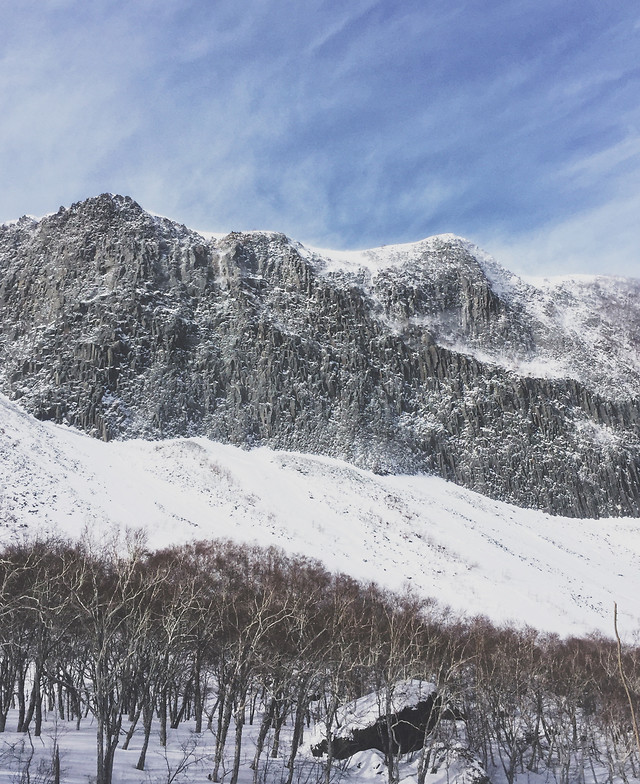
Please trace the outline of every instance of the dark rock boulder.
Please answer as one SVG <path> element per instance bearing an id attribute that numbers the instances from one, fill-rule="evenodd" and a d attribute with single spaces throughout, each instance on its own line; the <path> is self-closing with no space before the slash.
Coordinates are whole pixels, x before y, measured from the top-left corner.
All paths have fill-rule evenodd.
<path id="1" fill-rule="evenodd" d="M 390 715 L 388 722 L 386 716 L 381 716 L 364 728 L 349 727 L 338 730 L 334 735 L 332 741 L 332 754 L 335 759 L 344 760 L 359 752 L 374 749 L 384 753 L 404 754 L 421 749 L 427 734 L 432 731 L 439 719 L 461 719 L 460 714 L 449 709 L 443 711 L 441 698 L 435 693 L 431 693 L 427 698 Z M 312 753 L 316 758 L 328 753 L 328 741 L 324 738 L 321 742 L 312 746 Z M 389 734 L 389 724 L 392 730 Z"/>

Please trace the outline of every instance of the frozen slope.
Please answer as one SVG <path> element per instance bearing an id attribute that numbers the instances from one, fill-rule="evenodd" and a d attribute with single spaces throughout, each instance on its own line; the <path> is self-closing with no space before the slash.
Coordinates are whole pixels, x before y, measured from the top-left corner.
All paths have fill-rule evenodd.
<path id="1" fill-rule="evenodd" d="M 199 438 L 162 441 L 99 442 L 68 428 L 37 421 L 0 396 L 0 538 L 5 542 L 27 534 L 61 532 L 75 537 L 87 531 L 94 537 L 108 536 L 114 530 L 145 529 L 151 547 L 198 538 L 227 537 L 242 542 L 279 545 L 288 551 L 318 558 L 331 568 L 399 590 L 406 585 L 468 615 L 483 614 L 498 622 L 513 620 L 564 635 L 598 630 L 611 635 L 613 602 L 618 601 L 622 627 L 632 633 L 640 627 L 640 520 L 628 518 L 597 520 L 567 519 L 491 500 L 438 478 L 426 476 L 379 476 L 334 459 L 260 449 L 248 451 Z"/>

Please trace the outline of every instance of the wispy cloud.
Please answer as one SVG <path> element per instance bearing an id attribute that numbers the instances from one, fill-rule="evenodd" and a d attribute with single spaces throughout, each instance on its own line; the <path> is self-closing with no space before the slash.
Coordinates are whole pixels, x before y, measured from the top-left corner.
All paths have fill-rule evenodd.
<path id="1" fill-rule="evenodd" d="M 415 239 L 440 231 L 454 231 L 505 252 L 532 271 L 547 264 L 595 265 L 597 256 L 610 269 L 606 232 L 618 233 L 618 270 L 633 273 L 640 233 L 633 211 L 640 182 L 640 70 L 636 67 L 640 31 L 635 3 L 625 0 L 607 9 L 570 0 L 503 2 L 355 0 L 347 5 L 333 0 L 248 0 L 241 4 L 227 0 L 140 0 L 132 4 L 99 0 L 26 0 L 4 11 L 0 42 L 0 172 L 0 220 L 41 211 L 105 190 L 126 191 L 149 208 L 203 229 L 275 227 L 304 241 L 352 247 Z"/>
<path id="2" fill-rule="evenodd" d="M 483 245 L 506 267 L 520 274 L 528 275 L 551 276 L 568 273 L 586 273 L 623 276 L 640 278 L 640 258 L 637 223 L 640 212 L 640 192 L 619 195 L 606 203 L 579 213 L 561 217 L 556 221 L 522 234 L 505 237 L 492 237 L 488 232 L 482 241 Z"/>

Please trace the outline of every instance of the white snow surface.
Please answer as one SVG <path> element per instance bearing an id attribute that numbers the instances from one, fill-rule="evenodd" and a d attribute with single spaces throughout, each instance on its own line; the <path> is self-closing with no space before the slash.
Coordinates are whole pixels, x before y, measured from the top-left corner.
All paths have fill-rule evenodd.
<path id="1" fill-rule="evenodd" d="M 364 269 L 374 276 L 380 271 L 389 267 L 401 265 L 413 259 L 422 252 L 431 249 L 436 245 L 444 241 L 460 242 L 481 252 L 475 245 L 453 234 L 439 234 L 415 242 L 386 245 L 376 248 L 360 250 L 335 250 L 306 246 L 296 243 L 297 250 L 308 258 L 319 259 L 323 262 L 325 272 L 347 271 L 354 272 Z"/>
<path id="2" fill-rule="evenodd" d="M 279 546 L 289 552 L 317 558 L 329 568 L 397 590 L 410 589 L 468 616 L 483 614 L 500 623 L 511 621 L 566 635 L 600 631 L 611 637 L 614 600 L 618 602 L 621 628 L 630 636 L 640 627 L 640 519 L 623 518 L 590 520 L 556 517 L 498 502 L 432 476 L 379 476 L 335 459 L 261 449 L 249 451 L 199 438 L 150 442 L 139 440 L 103 443 L 67 427 L 40 422 L 0 395 L 0 542 L 58 533 L 70 536 L 106 537 L 129 530 L 145 530 L 151 548 L 194 540 L 221 537 L 241 542 Z"/>
<path id="3" fill-rule="evenodd" d="M 65 784 L 87 784 L 95 780 L 96 766 L 96 725 L 93 717 L 84 718 L 78 731 L 72 722 L 59 720 L 53 712 L 44 716 L 42 736 L 38 737 L 15 732 L 18 710 L 10 709 L 6 731 L 0 735 L 0 784 L 13 784 L 26 781 L 37 782 L 53 781 L 51 764 L 54 744 L 59 747 L 61 780 Z M 211 731 L 195 734 L 193 721 L 182 723 L 178 729 L 169 729 L 166 748 L 160 747 L 158 730 L 152 732 L 144 771 L 136 770 L 136 765 L 142 745 L 142 727 L 137 726 L 127 751 L 119 744 L 114 757 L 113 784 L 164 784 L 168 781 L 207 784 L 214 759 L 215 737 Z M 387 772 L 383 753 L 372 750 L 355 754 L 346 762 L 340 764 L 339 771 L 332 780 L 370 784 L 386 780 Z M 449 755 L 440 754 L 446 761 L 437 771 L 431 770 L 426 775 L 425 784 L 465 784 L 470 766 L 468 761 L 458 754 L 454 745 Z M 296 760 L 296 782 L 316 782 L 322 780 L 323 760 L 311 757 L 310 745 L 319 738 L 319 727 L 313 727 L 306 734 Z M 260 781 L 270 784 L 279 784 L 286 779 L 287 770 L 284 765 L 291 738 L 291 726 L 289 722 L 281 729 L 280 746 L 286 752 L 277 759 L 263 757 Z M 238 784 L 252 784 L 253 772 L 250 768 L 259 722 L 245 727 L 243 738 L 243 752 L 239 774 Z M 418 758 L 417 754 L 413 759 L 404 757 L 399 766 L 400 782 L 412 784 L 416 781 Z M 228 745 L 224 765 L 228 773 L 231 762 Z M 30 757 L 30 778 L 25 777 L 24 770 Z M 506 782 L 498 771 L 498 777 L 491 780 L 498 784 Z"/>

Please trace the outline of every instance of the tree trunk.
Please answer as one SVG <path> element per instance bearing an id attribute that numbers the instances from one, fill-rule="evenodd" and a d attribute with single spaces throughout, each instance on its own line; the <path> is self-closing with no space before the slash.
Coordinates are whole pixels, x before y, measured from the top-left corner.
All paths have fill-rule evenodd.
<path id="1" fill-rule="evenodd" d="M 332 728 L 339 701 L 334 693 L 331 698 L 330 704 L 327 711 L 327 759 L 325 764 L 324 779 L 325 784 L 331 784 L 331 776 L 333 761 L 333 735 Z"/>
<path id="2" fill-rule="evenodd" d="M 201 665 L 199 655 L 195 663 L 194 682 L 194 698 L 195 732 L 199 735 L 202 731 L 202 723 L 204 706 L 203 691 L 201 687 Z"/>
<path id="3" fill-rule="evenodd" d="M 131 723 L 124 742 L 122 746 L 122 750 L 127 750 L 134 733 L 141 714 L 142 708 L 142 704 L 139 704 L 136 713 L 131 719 Z"/>
<path id="4" fill-rule="evenodd" d="M 245 719 L 245 700 L 243 699 L 237 709 L 235 715 L 235 735 L 234 758 L 233 769 L 230 784 L 237 784 L 241 757 L 241 750 L 242 736 Z"/>
<path id="5" fill-rule="evenodd" d="M 38 692 L 35 705 L 35 721 L 34 734 L 37 738 L 41 736 L 42 726 L 42 700 L 40 692 L 40 688 L 38 688 Z"/>
<path id="6" fill-rule="evenodd" d="M 26 673 L 20 667 L 17 680 L 18 681 L 17 688 L 18 710 L 17 732 L 23 732 L 23 727 L 25 719 L 26 711 L 25 684 Z"/>
<path id="7" fill-rule="evenodd" d="M 277 758 L 279 753 L 279 748 L 281 729 L 284 723 L 289 704 L 285 701 L 281 701 L 279 705 L 276 703 L 277 710 L 275 716 L 275 729 L 272 747 L 270 756 L 273 758 Z"/>
<path id="8" fill-rule="evenodd" d="M 143 708 L 143 721 L 144 735 L 143 742 L 139 758 L 135 768 L 141 770 L 145 770 L 146 755 L 148 748 L 152 728 L 153 718 L 153 704 L 150 698 L 149 700 L 145 701 Z"/>
<path id="9" fill-rule="evenodd" d="M 53 784 L 60 784 L 60 763 L 59 748 L 56 741 L 53 758 Z"/>
<path id="10" fill-rule="evenodd" d="M 289 770 L 286 784 L 292 784 L 295 767 L 295 760 L 302 737 L 303 732 L 304 712 L 300 715 L 300 708 L 297 706 L 291 744 L 290 753 L 286 766 Z"/>
<path id="11" fill-rule="evenodd" d="M 56 691 L 56 695 L 58 711 L 60 720 L 64 721 L 66 716 L 65 709 L 64 691 L 61 684 L 57 684 Z"/>
<path id="12" fill-rule="evenodd" d="M 276 705 L 276 701 L 273 697 L 270 702 L 268 710 L 264 713 L 256 743 L 256 748 L 253 761 L 251 767 L 254 772 L 253 777 L 253 784 L 258 784 L 259 761 L 263 750 L 265 741 L 269 730 L 272 724 Z"/>
<path id="13" fill-rule="evenodd" d="M 299 746 L 302 740 L 304 725 L 305 714 L 307 709 L 306 695 L 307 695 L 308 680 L 304 680 L 299 689 L 297 696 L 294 724 L 289 759 L 287 764 L 289 771 L 286 784 L 292 784 L 294 775 L 295 765 L 295 760 Z"/>
<path id="14" fill-rule="evenodd" d="M 212 782 L 219 782 L 219 773 L 223 758 L 226 739 L 232 716 L 233 702 L 231 695 L 227 694 L 225 698 L 224 709 L 220 718 L 218 736 L 216 740 L 216 746 L 214 756 L 214 765 L 211 777 Z"/>
<path id="15" fill-rule="evenodd" d="M 388 773 L 388 780 L 389 784 L 397 784 L 398 781 L 396 743 L 395 734 L 392 722 L 392 696 L 388 683 L 385 689 L 386 696 L 385 713 L 387 739 L 387 750 L 386 757 Z"/>
<path id="16" fill-rule="evenodd" d="M 165 686 L 162 690 L 159 703 L 160 733 L 159 737 L 161 746 L 166 748 L 167 740 L 167 720 L 168 704 L 167 687 Z"/>
<path id="17" fill-rule="evenodd" d="M 97 767 L 96 784 L 108 784 L 105 782 L 104 769 L 104 752 L 105 730 L 105 721 L 100 715 L 97 717 L 98 723 L 96 737 L 96 761 Z"/>
<path id="18" fill-rule="evenodd" d="M 33 718 L 36 709 L 36 705 L 41 703 L 40 683 L 41 679 L 41 668 L 37 667 L 34 678 L 28 709 L 22 721 L 21 732 L 27 732 Z"/>
<path id="19" fill-rule="evenodd" d="M 114 758 L 118 740 L 118 734 L 107 743 L 107 751 L 103 765 L 103 781 L 97 781 L 97 784 L 111 784 L 112 781 Z"/>

